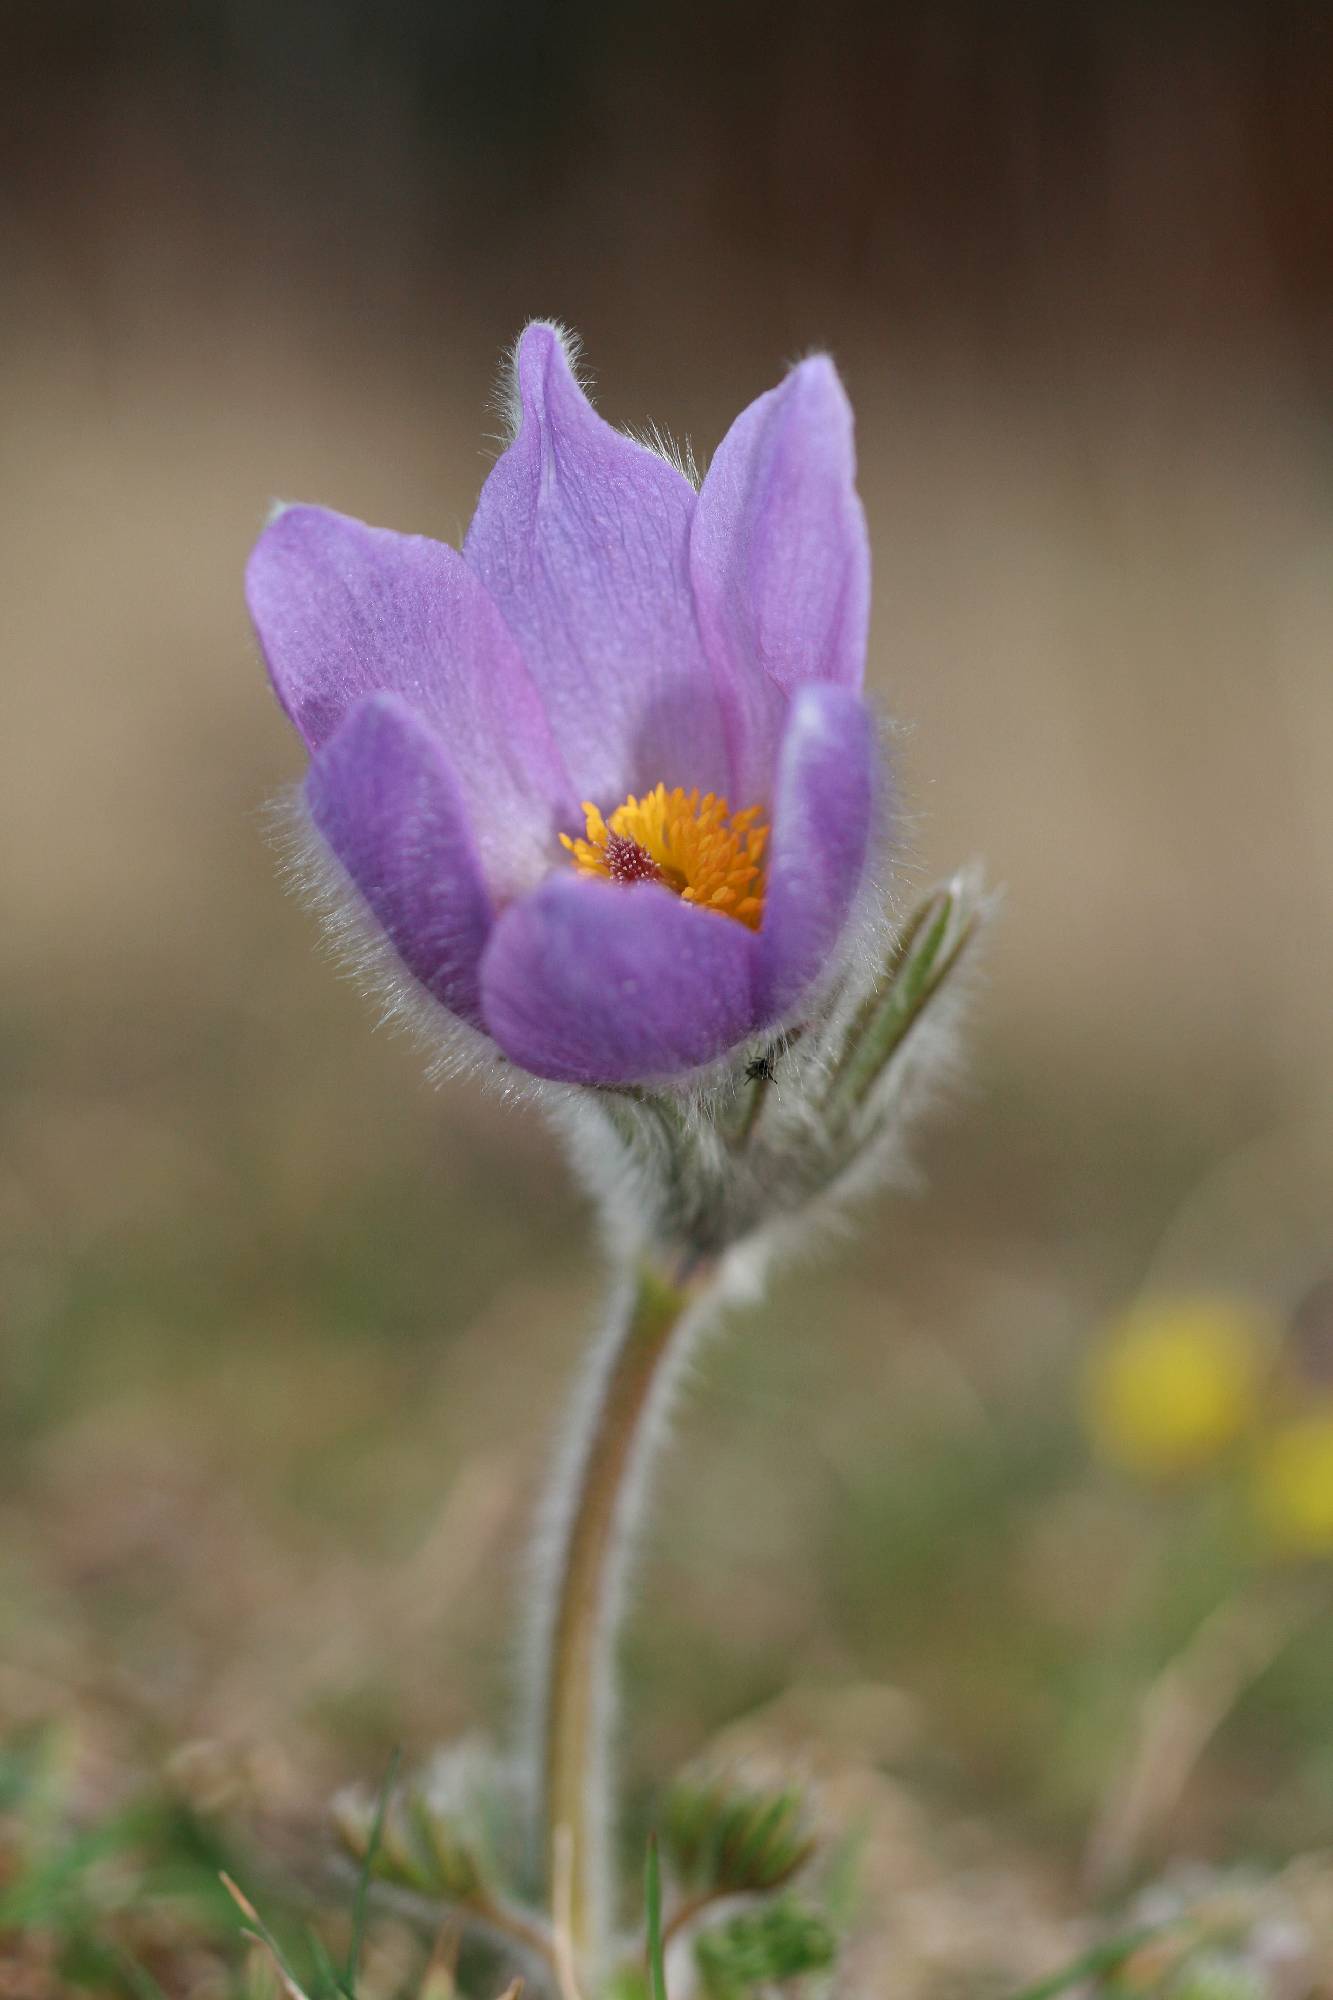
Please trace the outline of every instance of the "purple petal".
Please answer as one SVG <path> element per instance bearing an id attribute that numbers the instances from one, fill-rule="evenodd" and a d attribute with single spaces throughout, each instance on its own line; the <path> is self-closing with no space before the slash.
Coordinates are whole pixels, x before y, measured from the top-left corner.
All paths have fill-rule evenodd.
<path id="1" fill-rule="evenodd" d="M 870 563 L 866 525 L 856 489 L 852 414 L 836 371 L 828 357 L 816 356 L 798 365 L 779 387 L 762 396 L 740 415 L 718 449 L 698 498 L 692 534 L 691 569 L 701 627 L 714 666 L 724 675 L 739 802 L 762 796 L 786 705 L 780 697 L 812 679 L 859 690 L 863 679 L 869 612 Z"/>
<path id="2" fill-rule="evenodd" d="M 656 884 L 620 885 L 568 874 L 553 876 L 500 917 L 482 966 L 482 1005 L 487 1029 L 514 1062 L 541 1076 L 568 1082 L 628 1084 L 671 1076 L 706 1063 L 742 1039 L 753 1023 L 752 975 L 757 937 L 735 919 L 687 904 Z"/>
<path id="3" fill-rule="evenodd" d="M 556 826 L 567 826 L 578 803 L 553 742 L 541 701 L 512 636 L 484 589 L 456 551 L 427 538 L 386 532 L 321 508 L 295 507 L 284 512 L 267 527 L 252 554 L 246 576 L 249 606 L 280 701 L 313 750 L 327 741 L 357 699 L 380 690 L 395 692 L 435 725 L 453 757 L 456 779 L 478 837 L 490 881 L 501 892 L 527 887 L 550 863 Z"/>
<path id="4" fill-rule="evenodd" d="M 535 323 L 522 336 L 516 362 L 520 430 L 486 480 L 465 544 L 465 557 L 504 614 L 542 691 L 553 732 L 581 795 L 609 808 L 630 792 L 658 783 L 725 791 L 728 768 L 718 698 L 696 625 L 688 568 L 688 534 L 696 497 L 686 478 L 658 455 L 616 431 L 596 415 L 572 373 L 560 338 L 552 327 Z"/>
<path id="5" fill-rule="evenodd" d="M 459 781 L 439 739 L 400 697 L 379 693 L 356 704 L 311 764 L 304 791 L 315 824 L 412 975 L 446 1008 L 479 1025 L 478 968 L 493 916 Z"/>
<path id="6" fill-rule="evenodd" d="M 779 755 L 757 982 L 758 1015 L 765 1021 L 783 1019 L 821 977 L 835 969 L 838 944 L 864 876 L 875 818 L 877 759 L 873 720 L 859 695 L 845 688 L 817 683 L 801 688 L 794 699 Z"/>

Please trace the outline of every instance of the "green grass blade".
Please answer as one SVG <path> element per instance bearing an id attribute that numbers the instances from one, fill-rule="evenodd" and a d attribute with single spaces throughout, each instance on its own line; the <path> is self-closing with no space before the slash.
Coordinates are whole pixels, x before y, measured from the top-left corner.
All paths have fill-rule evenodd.
<path id="1" fill-rule="evenodd" d="M 338 2000 L 339 1995 L 345 2000 L 346 1988 L 321 1939 L 313 1929 L 307 1927 L 305 1931 L 306 1942 L 315 1976 L 316 1993 L 319 2000 Z"/>
<path id="2" fill-rule="evenodd" d="M 368 1912 L 370 1886 L 373 1868 L 381 1840 L 388 1806 L 401 1757 L 401 1745 L 392 1754 L 378 1798 L 375 1814 L 358 1878 L 354 1903 L 352 1933 L 342 1985 L 350 2000 L 354 2000 L 356 1976 L 360 1961 Z"/>
<path id="3" fill-rule="evenodd" d="M 645 1875 L 645 1895 L 647 1915 L 647 1938 L 652 2000 L 667 2000 L 662 1925 L 660 1860 L 656 1833 L 649 1836 Z"/>
<path id="4" fill-rule="evenodd" d="M 251 1928 L 242 1929 L 242 1935 L 264 1947 L 269 1953 L 280 1984 L 291 2000 L 306 2000 L 303 1990 L 287 1962 L 279 1942 L 254 1905 L 228 1874 L 223 1872 L 219 1878 L 224 1888 Z"/>
<path id="5" fill-rule="evenodd" d="M 1146 1943 L 1161 1934 L 1160 1927 L 1144 1927 L 1119 1938 L 1106 1941 L 1090 1949 L 1061 1970 L 1045 1979 L 1009 1995 L 1007 2000 L 1050 2000 L 1082 1982 L 1115 1972 Z"/>

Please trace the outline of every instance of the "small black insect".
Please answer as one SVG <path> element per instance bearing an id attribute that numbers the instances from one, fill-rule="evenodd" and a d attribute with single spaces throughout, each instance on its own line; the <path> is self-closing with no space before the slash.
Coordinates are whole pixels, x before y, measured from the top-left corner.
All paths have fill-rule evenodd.
<path id="1" fill-rule="evenodd" d="M 775 1073 L 771 1054 L 765 1053 L 746 1062 L 745 1079 L 750 1083 L 773 1082 Z"/>

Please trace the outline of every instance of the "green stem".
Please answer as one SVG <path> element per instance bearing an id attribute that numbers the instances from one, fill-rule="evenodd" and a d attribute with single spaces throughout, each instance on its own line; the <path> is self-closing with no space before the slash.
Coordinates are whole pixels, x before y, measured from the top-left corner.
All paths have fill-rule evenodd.
<path id="1" fill-rule="evenodd" d="M 616 1329 L 577 1470 L 573 1504 L 563 1541 L 545 1677 L 545 1821 L 549 1878 L 554 1886 L 564 1873 L 567 1909 L 554 1914 L 568 1925 L 572 1950 L 580 1964 L 597 1964 L 605 1943 L 609 1807 L 606 1799 L 611 1690 L 626 1551 L 655 1422 L 665 1396 L 681 1325 L 707 1284 L 703 1270 L 683 1265 L 669 1276 L 646 1260 L 635 1275 L 622 1324 Z"/>

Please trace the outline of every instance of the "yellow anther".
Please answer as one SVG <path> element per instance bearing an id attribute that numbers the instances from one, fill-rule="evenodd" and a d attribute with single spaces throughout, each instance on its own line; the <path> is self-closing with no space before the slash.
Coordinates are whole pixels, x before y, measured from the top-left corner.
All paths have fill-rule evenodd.
<path id="1" fill-rule="evenodd" d="M 757 930 L 763 911 L 763 857 L 769 829 L 758 821 L 761 810 L 756 804 L 733 816 L 726 798 L 659 785 L 641 798 L 631 795 L 606 818 L 594 803 L 584 801 L 586 837 L 559 836 L 581 872 L 624 883 L 640 880 L 658 881 L 691 903 L 717 910 Z"/>

